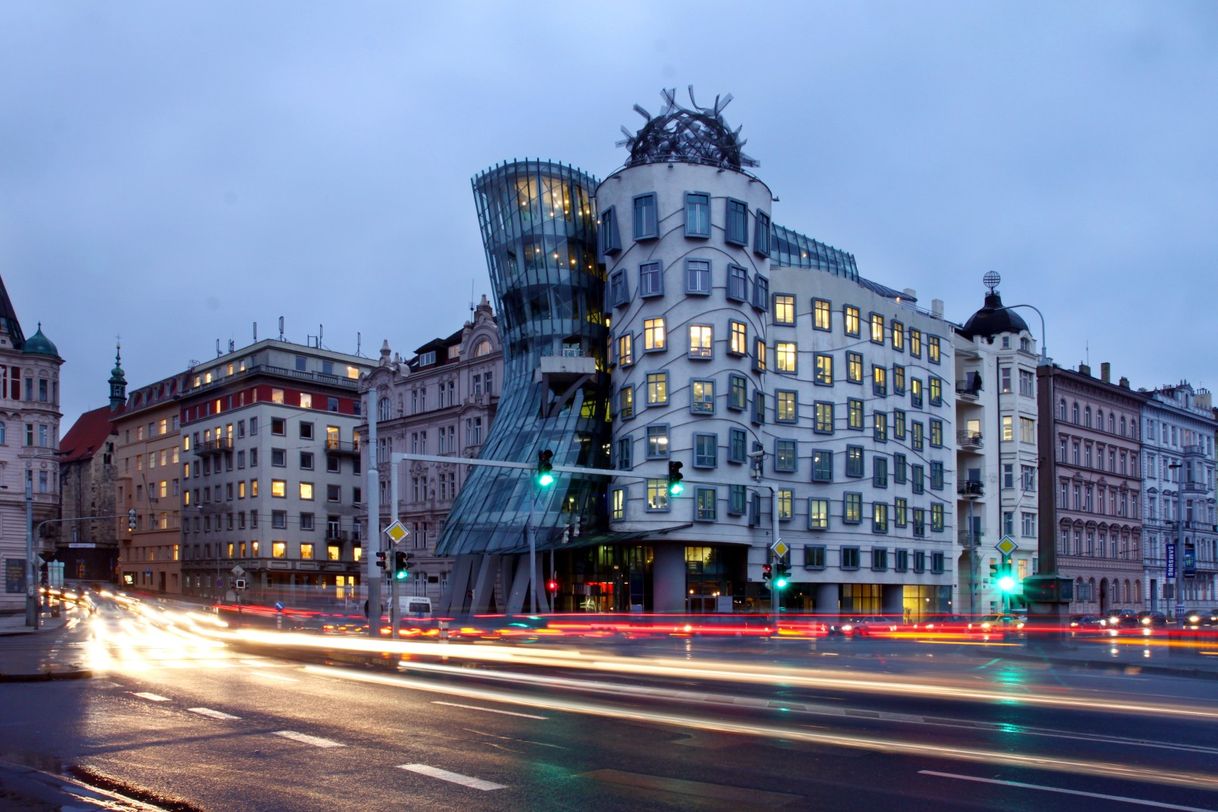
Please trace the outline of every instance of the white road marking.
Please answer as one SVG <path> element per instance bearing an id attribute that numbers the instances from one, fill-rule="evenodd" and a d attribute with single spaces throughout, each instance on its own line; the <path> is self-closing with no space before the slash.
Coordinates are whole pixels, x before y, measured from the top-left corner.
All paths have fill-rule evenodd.
<path id="1" fill-rule="evenodd" d="M 239 720 L 240 717 L 232 715 L 215 710 L 203 707 L 197 707 L 187 709 L 191 712 L 219 720 Z"/>
<path id="2" fill-rule="evenodd" d="M 133 695 L 150 701 L 159 702 L 167 702 L 170 700 L 163 696 L 154 693 L 146 692 L 138 692 Z"/>
<path id="3" fill-rule="evenodd" d="M 502 785 L 423 764 L 411 764 L 397 765 L 402 769 L 479 790 L 486 791 L 508 788 Z"/>
<path id="4" fill-rule="evenodd" d="M 293 740 L 323 748 L 344 747 L 344 744 L 327 739 L 287 730 L 277 731 L 272 734 Z"/>
<path id="5" fill-rule="evenodd" d="M 435 700 L 432 704 L 463 708 L 506 715 L 539 720 L 545 720 L 549 718 L 545 716 L 516 712 L 465 704 Z"/>
<path id="6" fill-rule="evenodd" d="M 945 778 L 1029 789 L 1115 801 L 1164 809 L 1179 810 L 1186 812 L 1211 812 L 1203 808 L 1168 803 L 1122 796 L 1090 792 L 1065 788 L 1046 786 L 1014 781 L 994 779 L 926 770 L 920 770 L 919 774 Z"/>

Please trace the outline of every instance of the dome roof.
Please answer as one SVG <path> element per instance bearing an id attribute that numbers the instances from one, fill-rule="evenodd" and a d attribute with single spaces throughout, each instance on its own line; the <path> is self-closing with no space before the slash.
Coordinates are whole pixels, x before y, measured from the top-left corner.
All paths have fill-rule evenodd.
<path id="1" fill-rule="evenodd" d="M 691 107 L 687 108 L 677 102 L 675 88 L 662 91 L 665 106 L 655 118 L 636 104 L 635 108 L 648 122 L 634 134 L 622 127 L 626 139 L 618 144 L 626 147 L 630 150 L 629 166 L 653 163 L 677 162 L 702 164 L 738 170 L 743 166 L 756 166 L 757 162 L 744 154 L 742 148 L 745 142 L 739 138 L 739 129 L 732 131 L 723 118 L 722 111 L 731 100 L 730 94 L 722 99 L 716 95 L 714 106 L 706 108 L 697 106 L 690 87 Z"/>
<path id="2" fill-rule="evenodd" d="M 59 358 L 56 346 L 41 332 L 41 324 L 39 323 L 36 333 L 25 340 L 22 346 L 23 353 L 29 355 L 43 355 L 55 358 Z"/>
<path id="3" fill-rule="evenodd" d="M 1003 305 L 1000 296 L 995 292 L 990 292 L 985 298 L 983 307 L 971 316 L 959 332 L 963 337 L 971 339 L 977 337 L 991 338 L 996 335 L 1004 333 L 1017 333 L 1028 329 L 1025 321 L 1016 313 Z"/>

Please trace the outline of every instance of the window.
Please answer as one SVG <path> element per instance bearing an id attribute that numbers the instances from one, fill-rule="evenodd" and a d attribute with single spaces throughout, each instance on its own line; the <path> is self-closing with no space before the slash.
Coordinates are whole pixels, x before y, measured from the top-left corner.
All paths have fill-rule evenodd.
<path id="1" fill-rule="evenodd" d="M 716 492 L 715 488 L 700 487 L 695 489 L 695 520 L 700 521 L 716 521 Z"/>
<path id="2" fill-rule="evenodd" d="M 773 315 L 775 324 L 795 326 L 795 296 L 787 294 L 774 294 L 773 301 Z"/>
<path id="3" fill-rule="evenodd" d="M 913 535 L 916 537 L 925 537 L 925 510 L 921 508 L 913 508 L 912 513 Z"/>
<path id="4" fill-rule="evenodd" d="M 299 426 L 299 439 L 313 440 L 314 436 L 314 424 L 311 422 L 301 422 Z"/>
<path id="5" fill-rule="evenodd" d="M 816 482 L 832 482 L 833 474 L 833 454 L 832 450 L 817 449 L 812 450 L 812 464 L 811 481 Z"/>
<path id="6" fill-rule="evenodd" d="M 908 570 L 909 564 L 909 554 L 907 550 L 899 549 L 894 552 L 894 557 L 893 570 L 899 572 L 904 572 Z"/>
<path id="7" fill-rule="evenodd" d="M 662 296 L 664 292 L 662 264 L 657 261 L 640 264 L 639 279 L 639 296 L 646 297 Z"/>
<path id="8" fill-rule="evenodd" d="M 715 410 L 715 399 L 714 384 L 713 380 L 695 380 L 691 382 L 690 411 L 695 414 L 711 415 Z"/>
<path id="9" fill-rule="evenodd" d="M 886 442 L 888 435 L 888 416 L 886 412 L 876 410 L 873 414 L 873 439 L 878 442 Z"/>
<path id="10" fill-rule="evenodd" d="M 775 356 L 776 372 L 783 374 L 795 374 L 797 370 L 797 346 L 795 342 L 786 342 L 780 341 L 775 343 Z"/>
<path id="11" fill-rule="evenodd" d="M 632 467 L 632 443 L 630 437 L 626 436 L 618 439 L 615 445 L 616 459 L 616 468 L 619 470 L 630 470 Z"/>
<path id="12" fill-rule="evenodd" d="M 605 256 L 616 254 L 621 251 L 621 244 L 614 207 L 610 207 L 600 214 L 600 225 L 598 233 L 598 238 L 600 253 Z"/>
<path id="13" fill-rule="evenodd" d="M 624 419 L 631 419 L 634 415 L 634 388 L 630 385 L 624 385 L 619 391 L 619 418 Z"/>
<path id="14" fill-rule="evenodd" d="M 906 499 L 898 497 L 894 500 L 893 511 L 893 522 L 896 527 L 904 528 L 908 523 L 908 507 Z"/>
<path id="15" fill-rule="evenodd" d="M 729 346 L 728 350 L 729 354 L 740 356 L 746 355 L 748 351 L 747 336 L 747 324 L 739 321 L 729 320 Z"/>
<path id="16" fill-rule="evenodd" d="M 1023 537 L 1034 538 L 1037 536 L 1037 514 L 1033 512 L 1025 512 L 1021 512 L 1021 529 Z"/>
<path id="17" fill-rule="evenodd" d="M 884 317 L 878 313 L 872 313 L 869 315 L 870 331 L 870 342 L 878 344 L 884 344 Z"/>
<path id="18" fill-rule="evenodd" d="M 693 359 L 711 359 L 713 355 L 713 327 L 709 325 L 689 325 L 689 351 L 688 356 Z"/>
<path id="19" fill-rule="evenodd" d="M 945 556 L 943 552 L 932 552 L 931 557 L 931 571 L 934 573 L 941 573 L 944 571 L 945 561 Z"/>
<path id="20" fill-rule="evenodd" d="M 797 392 L 792 390 L 778 390 L 775 394 L 775 421 L 781 423 L 796 423 L 798 418 L 798 407 Z"/>
<path id="21" fill-rule="evenodd" d="M 612 490 L 611 497 L 611 518 L 615 520 L 621 520 L 625 518 L 625 490 L 620 488 Z"/>
<path id="22" fill-rule="evenodd" d="M 761 256 L 769 256 L 770 252 L 770 219 L 769 215 L 759 210 L 754 214 L 754 252 Z"/>
<path id="23" fill-rule="evenodd" d="M 791 473 L 796 471 L 797 465 L 797 441 L 790 439 L 776 439 L 774 454 L 774 471 L 781 473 Z"/>
<path id="24" fill-rule="evenodd" d="M 1003 442 L 1010 442 L 1014 440 L 1014 431 L 1013 416 L 1009 415 L 1004 415 L 1001 419 L 1001 438 Z"/>
<path id="25" fill-rule="evenodd" d="M 299 455 L 299 467 L 304 470 L 313 470 L 314 466 L 314 454 L 311 452 L 301 451 Z"/>
<path id="26" fill-rule="evenodd" d="M 743 411 L 747 406 L 748 399 L 747 380 L 743 375 L 732 372 L 729 376 L 729 394 L 727 406 L 730 410 Z"/>
<path id="27" fill-rule="evenodd" d="M 729 494 L 728 515 L 740 516 L 745 513 L 747 501 L 747 491 L 745 485 L 731 485 L 729 488 Z"/>
<path id="28" fill-rule="evenodd" d="M 753 408 L 751 416 L 752 422 L 759 424 L 765 424 L 765 394 L 759 390 L 754 393 L 753 402 Z"/>
<path id="29" fill-rule="evenodd" d="M 910 379 L 910 395 L 911 405 L 915 408 L 922 408 L 923 404 L 922 385 L 921 379 L 915 377 Z"/>
<path id="30" fill-rule="evenodd" d="M 862 431 L 864 427 L 864 404 L 861 399 L 847 398 L 848 416 L 848 429 Z"/>
<path id="31" fill-rule="evenodd" d="M 929 470 L 930 486 L 931 490 L 942 490 L 944 486 L 944 465 L 942 461 L 931 461 L 929 464 Z"/>
<path id="32" fill-rule="evenodd" d="M 841 569 L 854 570 L 859 568 L 860 555 L 860 551 L 858 547 L 849 546 L 840 548 Z"/>
<path id="33" fill-rule="evenodd" d="M 1029 370 L 1019 369 L 1019 395 L 1027 397 L 1035 397 L 1036 393 L 1035 378 L 1033 373 Z M 1101 414 L 1101 423 L 1102 421 L 1102 412 Z"/>
<path id="34" fill-rule="evenodd" d="M 904 366 L 893 364 L 892 377 L 894 395 L 904 395 L 906 390 L 906 376 Z"/>
<path id="35" fill-rule="evenodd" d="M 647 448 L 647 459 L 666 459 L 669 455 L 669 441 L 667 424 L 657 426 L 648 426 L 646 434 Z"/>
<path id="36" fill-rule="evenodd" d="M 887 457 L 877 455 L 873 457 L 873 486 L 879 488 L 887 488 L 888 482 L 888 461 Z"/>
<path id="37" fill-rule="evenodd" d="M 808 530 L 823 530 L 828 529 L 829 523 L 829 500 L 822 498 L 808 498 L 808 511 L 809 515 Z M 823 552 L 824 548 L 820 546 L 822 562 L 821 565 L 823 568 Z"/>
<path id="38" fill-rule="evenodd" d="M 888 503 L 876 502 L 873 505 L 871 529 L 873 533 L 888 533 Z M 872 550 L 873 563 L 872 570 L 883 570 L 887 568 L 887 551 L 884 547 Z"/>
<path id="39" fill-rule="evenodd" d="M 279 417 L 272 417 L 271 422 L 271 434 L 277 436 L 284 436 L 286 433 L 286 419 Z"/>
<path id="40" fill-rule="evenodd" d="M 279 479 L 271 479 L 271 495 L 275 498 L 286 498 L 286 481 Z"/>
<path id="41" fill-rule="evenodd" d="M 766 371 L 767 348 L 763 339 L 759 337 L 754 340 L 753 368 L 755 371 L 762 372 Z"/>
<path id="42" fill-rule="evenodd" d="M 929 376 L 928 381 L 929 398 L 931 406 L 937 406 L 942 405 L 942 380 L 935 376 Z"/>
<path id="43" fill-rule="evenodd" d="M 272 510 L 272 529 L 286 529 L 287 525 L 287 512 L 282 510 Z"/>
<path id="44" fill-rule="evenodd" d="M 933 364 L 939 364 L 941 359 L 940 356 L 940 336 L 930 335 L 927 338 L 927 357 L 929 362 Z"/>
<path id="45" fill-rule="evenodd" d="M 814 432 L 824 434 L 832 434 L 834 431 L 834 405 L 832 402 L 820 401 L 816 401 L 814 405 L 815 415 Z"/>
<path id="46" fill-rule="evenodd" d="M 704 193 L 685 193 L 685 236 L 705 238 L 710 236 L 710 212 L 709 195 Z"/>
<path id="47" fill-rule="evenodd" d="M 709 260 L 695 259 L 687 259 L 686 264 L 686 292 L 690 294 L 708 295 L 711 291 L 711 269 Z"/>
<path id="48" fill-rule="evenodd" d="M 636 196 L 633 201 L 633 235 L 635 240 L 654 238 L 658 236 L 658 223 L 656 197 L 654 193 Z"/>
<path id="49" fill-rule="evenodd" d="M 914 551 L 913 558 L 913 572 L 920 573 L 925 570 L 925 560 L 926 556 L 925 551 Z"/>
<path id="50" fill-rule="evenodd" d="M 668 372 L 649 372 L 646 377 L 647 395 L 647 406 L 667 405 L 668 401 Z"/>
<path id="51" fill-rule="evenodd" d="M 831 386 L 833 382 L 833 355 L 822 353 L 815 353 L 814 358 L 814 382 L 819 385 Z"/>
<path id="52" fill-rule="evenodd" d="M 931 447 L 943 447 L 943 422 L 936 418 L 929 419 L 929 440 Z"/>
<path id="53" fill-rule="evenodd" d="M 921 357 L 921 331 L 910 327 L 909 334 L 910 355 L 914 357 Z"/>
<path id="54" fill-rule="evenodd" d="M 725 242 L 742 246 L 747 245 L 748 211 L 747 203 L 733 199 L 727 199 L 726 203 L 725 234 Z"/>
<path id="55" fill-rule="evenodd" d="M 310 482 L 299 482 L 299 497 L 301 500 L 312 501 L 314 498 L 314 484 Z"/>
<path id="56" fill-rule="evenodd" d="M 610 273 L 609 280 L 609 298 L 611 306 L 623 306 L 629 304 L 629 295 L 628 282 L 625 269 L 619 269 Z"/>
<path id="57" fill-rule="evenodd" d="M 781 521 L 790 521 L 793 515 L 793 492 L 789 489 L 778 489 L 776 495 L 778 519 Z"/>
<path id="58" fill-rule="evenodd" d="M 748 295 L 748 275 L 746 269 L 738 265 L 728 264 L 728 283 L 726 297 L 730 300 L 741 302 L 747 301 Z"/>
<path id="59" fill-rule="evenodd" d="M 904 326 L 902 322 L 894 320 L 891 324 L 891 339 L 893 351 L 903 352 L 904 348 Z"/>
<path id="60" fill-rule="evenodd" d="M 669 510 L 669 503 L 668 484 L 666 479 L 652 479 L 647 481 L 646 485 L 647 491 L 647 510 L 650 512 L 664 512 Z"/>
<path id="61" fill-rule="evenodd" d="M 847 372 L 847 381 L 853 383 L 861 383 L 863 376 L 863 357 L 861 353 L 850 351 L 846 352 Z"/>
<path id="62" fill-rule="evenodd" d="M 272 452 L 271 463 L 272 467 L 286 467 L 286 449 L 278 448 L 272 448 Z"/>
<path id="63" fill-rule="evenodd" d="M 717 434 L 696 433 L 694 437 L 694 468 L 713 468 L 717 466 Z"/>
<path id="64" fill-rule="evenodd" d="M 1035 422 L 1033 418 L 1021 416 L 1020 421 L 1020 442 L 1031 444 L 1036 444 L 1036 437 Z"/>
<path id="65" fill-rule="evenodd" d="M 633 351 L 632 334 L 626 333 L 618 337 L 618 362 L 623 367 L 627 367 L 633 365 Z"/>
<path id="66" fill-rule="evenodd" d="M 858 307 L 851 305 L 843 305 L 844 329 L 846 335 L 858 337 L 860 334 L 860 312 Z"/>
<path id="67" fill-rule="evenodd" d="M 644 352 L 662 351 L 666 349 L 666 331 L 665 320 L 662 316 L 644 320 Z"/>
<path id="68" fill-rule="evenodd" d="M 852 446 L 847 446 L 846 453 L 845 476 L 853 478 L 860 478 L 864 476 L 864 468 L 863 447 L 850 445 Z"/>
<path id="69" fill-rule="evenodd" d="M 873 394 L 880 397 L 885 397 L 887 394 L 887 368 L 883 366 L 873 365 Z"/>
<path id="70" fill-rule="evenodd" d="M 331 484 L 327 486 L 327 502 L 337 502 L 341 501 L 341 485 Z"/>
<path id="71" fill-rule="evenodd" d="M 746 460 L 747 435 L 744 429 L 734 428 L 729 428 L 728 462 L 743 464 Z"/>
<path id="72" fill-rule="evenodd" d="M 828 300 L 820 299 L 813 299 L 813 326 L 814 330 L 827 331 L 831 330 L 831 304 Z"/>
<path id="73" fill-rule="evenodd" d="M 1021 465 L 1021 486 L 1023 491 L 1028 492 L 1036 490 L 1036 470 L 1034 466 L 1028 465 Z"/>
<path id="74" fill-rule="evenodd" d="M 755 274 L 753 282 L 753 287 L 752 306 L 756 309 L 763 311 L 767 309 L 769 304 L 769 292 L 768 279 L 759 274 Z"/>

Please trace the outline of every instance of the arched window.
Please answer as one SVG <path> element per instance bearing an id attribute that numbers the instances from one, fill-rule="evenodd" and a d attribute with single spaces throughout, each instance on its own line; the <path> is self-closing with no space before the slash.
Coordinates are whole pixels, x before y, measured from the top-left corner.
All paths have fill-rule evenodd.
<path id="1" fill-rule="evenodd" d="M 1120 419 L 1120 433 L 1123 437 L 1126 433 L 1126 419 L 1123 415 Z"/>
<path id="2" fill-rule="evenodd" d="M 378 398 L 378 420 L 389 420 L 391 416 L 391 403 L 390 399 L 386 397 Z"/>
<path id="3" fill-rule="evenodd" d="M 1084 410 L 1084 426 L 1090 428 L 1092 424 L 1092 415 L 1090 406 L 1086 406 Z"/>
<path id="4" fill-rule="evenodd" d="M 490 354 L 492 350 L 491 342 L 486 338 L 482 338 L 476 344 L 473 351 L 473 357 L 480 357 Z"/>
<path id="5" fill-rule="evenodd" d="M 1077 402 L 1073 402 L 1072 407 L 1072 422 L 1078 425 L 1080 421 L 1079 418 L 1079 406 Z"/>
<path id="6" fill-rule="evenodd" d="M 1113 413 L 1109 413 L 1108 420 L 1108 431 L 1111 433 L 1115 433 L 1115 419 Z"/>
<path id="7" fill-rule="evenodd" d="M 1097 409 L 1096 418 L 1096 427 L 1102 430 L 1104 427 L 1104 414 L 1102 409 Z"/>
<path id="8" fill-rule="evenodd" d="M 1067 406 L 1066 401 L 1063 397 L 1059 402 L 1059 419 L 1063 421 L 1067 420 Z"/>

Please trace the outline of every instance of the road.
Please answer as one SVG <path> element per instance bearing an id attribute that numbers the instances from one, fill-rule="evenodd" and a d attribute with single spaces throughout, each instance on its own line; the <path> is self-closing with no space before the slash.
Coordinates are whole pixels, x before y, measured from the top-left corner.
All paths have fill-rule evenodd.
<path id="1" fill-rule="evenodd" d="M 56 771 L 70 767 L 100 785 L 116 786 L 168 808 L 219 810 L 410 809 L 443 810 L 517 809 L 560 810 L 817 808 L 860 809 L 1218 809 L 1218 693 L 1212 680 L 1080 670 L 949 653 L 941 647 L 891 646 L 881 641 L 742 641 L 668 638 L 555 646 L 544 640 L 447 646 L 448 658 L 420 655 L 443 645 L 382 658 L 382 668 L 369 668 L 362 653 L 347 663 L 282 659 L 272 631 L 228 640 L 171 612 L 138 611 L 104 604 L 75 642 L 100 675 L 85 681 L 1 685 L 0 757 Z"/>

